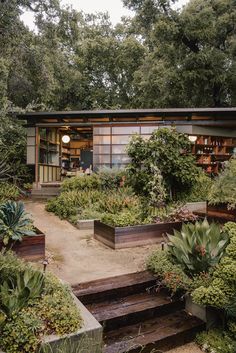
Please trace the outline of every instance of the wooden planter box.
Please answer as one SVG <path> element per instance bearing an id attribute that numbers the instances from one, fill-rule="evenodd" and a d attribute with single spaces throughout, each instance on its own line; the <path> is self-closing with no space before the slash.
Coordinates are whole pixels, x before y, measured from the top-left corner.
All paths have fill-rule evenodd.
<path id="1" fill-rule="evenodd" d="M 165 240 L 163 236 L 166 233 L 173 234 L 174 229 L 180 230 L 182 226 L 182 222 L 176 222 L 156 224 L 141 225 L 124 227 L 113 227 L 105 224 L 99 221 L 94 221 L 94 237 L 106 245 L 114 249 L 118 249 L 159 243 L 163 242 Z"/>
<path id="2" fill-rule="evenodd" d="M 35 228 L 37 235 L 33 236 L 25 236 L 21 242 L 20 241 L 10 242 L 7 246 L 7 247 L 4 245 L 2 241 L 0 241 L 0 250 L 4 249 L 2 248 L 10 249 L 13 251 L 21 258 L 28 261 L 33 261 L 44 260 L 45 258 L 45 235 L 41 231 L 36 228 Z"/>
<path id="3" fill-rule="evenodd" d="M 213 220 L 220 221 L 218 222 L 224 223 L 228 221 L 236 221 L 236 209 L 229 210 L 227 207 L 227 204 L 221 203 L 223 204 L 213 205 L 209 205 L 209 203 L 207 203 L 207 215 L 208 219 Z"/>

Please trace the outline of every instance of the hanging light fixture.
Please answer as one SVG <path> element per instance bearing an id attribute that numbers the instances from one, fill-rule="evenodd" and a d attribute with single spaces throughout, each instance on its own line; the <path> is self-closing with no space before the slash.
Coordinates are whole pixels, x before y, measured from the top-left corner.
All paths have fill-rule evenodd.
<path id="1" fill-rule="evenodd" d="M 189 138 L 190 142 L 195 143 L 197 139 L 197 136 L 189 136 Z"/>
<path id="2" fill-rule="evenodd" d="M 68 144 L 70 141 L 70 136 L 68 135 L 63 135 L 62 138 L 62 142 L 66 144 Z"/>

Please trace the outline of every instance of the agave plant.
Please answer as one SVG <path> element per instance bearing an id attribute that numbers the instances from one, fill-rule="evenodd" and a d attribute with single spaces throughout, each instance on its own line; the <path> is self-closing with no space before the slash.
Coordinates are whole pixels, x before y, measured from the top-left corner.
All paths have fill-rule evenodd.
<path id="1" fill-rule="evenodd" d="M 227 233 L 223 232 L 218 224 L 214 223 L 209 224 L 206 219 L 203 221 L 197 221 L 195 224 L 191 223 L 183 224 L 181 231 L 174 231 L 174 235 L 168 235 L 169 242 L 168 249 L 174 262 L 182 267 L 186 274 L 192 276 L 204 272 L 208 272 L 211 267 L 216 265 L 224 254 L 224 251 L 229 242 L 229 238 Z"/>
<path id="2" fill-rule="evenodd" d="M 23 236 L 32 236 L 37 234 L 33 230 L 33 225 L 31 220 L 28 215 L 25 211 L 24 206 L 22 202 L 8 201 L 0 206 L 0 237 L 3 241 L 4 245 L 8 245 L 10 240 L 17 241 L 22 241 Z"/>
<path id="3" fill-rule="evenodd" d="M 4 281 L 0 288 L 0 306 L 1 312 L 5 314 L 7 317 L 11 317 L 14 313 L 19 311 L 23 308 L 28 304 L 29 300 L 34 300 L 38 298 L 42 295 L 44 288 L 44 276 L 41 272 L 37 271 L 29 270 L 25 270 L 24 272 L 18 273 L 16 277 L 7 281 Z"/>

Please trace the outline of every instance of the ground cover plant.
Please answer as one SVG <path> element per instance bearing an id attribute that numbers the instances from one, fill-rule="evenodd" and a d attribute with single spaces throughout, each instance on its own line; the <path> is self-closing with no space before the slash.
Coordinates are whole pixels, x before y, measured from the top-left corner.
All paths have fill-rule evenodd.
<path id="1" fill-rule="evenodd" d="M 235 353 L 236 341 L 236 235 L 236 223 L 228 222 L 223 228 L 213 223 L 209 224 L 205 221 L 192 224 L 183 225 L 181 232 L 175 232 L 175 236 L 169 236 L 169 243 L 165 251 L 157 250 L 148 258 L 147 264 L 147 268 L 157 274 L 158 278 L 158 289 L 162 286 L 169 288 L 173 295 L 182 295 L 186 293 L 190 293 L 194 302 L 200 305 L 213 307 L 219 310 L 219 317 L 222 321 L 220 327 L 200 334 L 197 339 L 198 344 L 207 352 L 224 353 Z"/>
<path id="2" fill-rule="evenodd" d="M 0 344 L 0 348 L 7 353 L 35 353 L 39 350 L 44 335 L 56 334 L 60 336 L 72 333 L 78 330 L 82 324 L 82 320 L 76 305 L 73 300 L 69 289 L 51 274 L 45 274 L 16 258 L 11 252 L 5 253 L 0 253 L 0 333 L 1 337 Z"/>
<path id="3" fill-rule="evenodd" d="M 15 185 L 8 182 L 0 182 L 0 204 L 9 200 L 18 200 L 20 196 L 20 192 L 19 188 Z"/>

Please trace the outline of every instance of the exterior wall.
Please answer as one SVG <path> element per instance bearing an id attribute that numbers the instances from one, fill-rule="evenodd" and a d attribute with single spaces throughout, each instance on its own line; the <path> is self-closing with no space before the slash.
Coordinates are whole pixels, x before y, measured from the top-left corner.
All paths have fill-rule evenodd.
<path id="1" fill-rule="evenodd" d="M 106 126 L 94 127 L 93 132 L 93 165 L 95 170 L 101 167 L 109 167 L 111 168 L 115 166 L 120 167 L 126 166 L 129 162 L 129 158 L 126 152 L 126 147 L 129 142 L 132 135 L 137 134 L 149 139 L 153 131 L 160 127 L 157 125 L 143 125 L 139 124 L 131 125 L 122 125 L 120 124 L 115 126 Z M 165 127 L 162 124 L 161 127 Z"/>
<path id="2" fill-rule="evenodd" d="M 30 165 L 34 165 L 36 162 L 36 128 L 34 127 L 29 127 L 31 128 L 27 128 L 27 164 Z"/>

